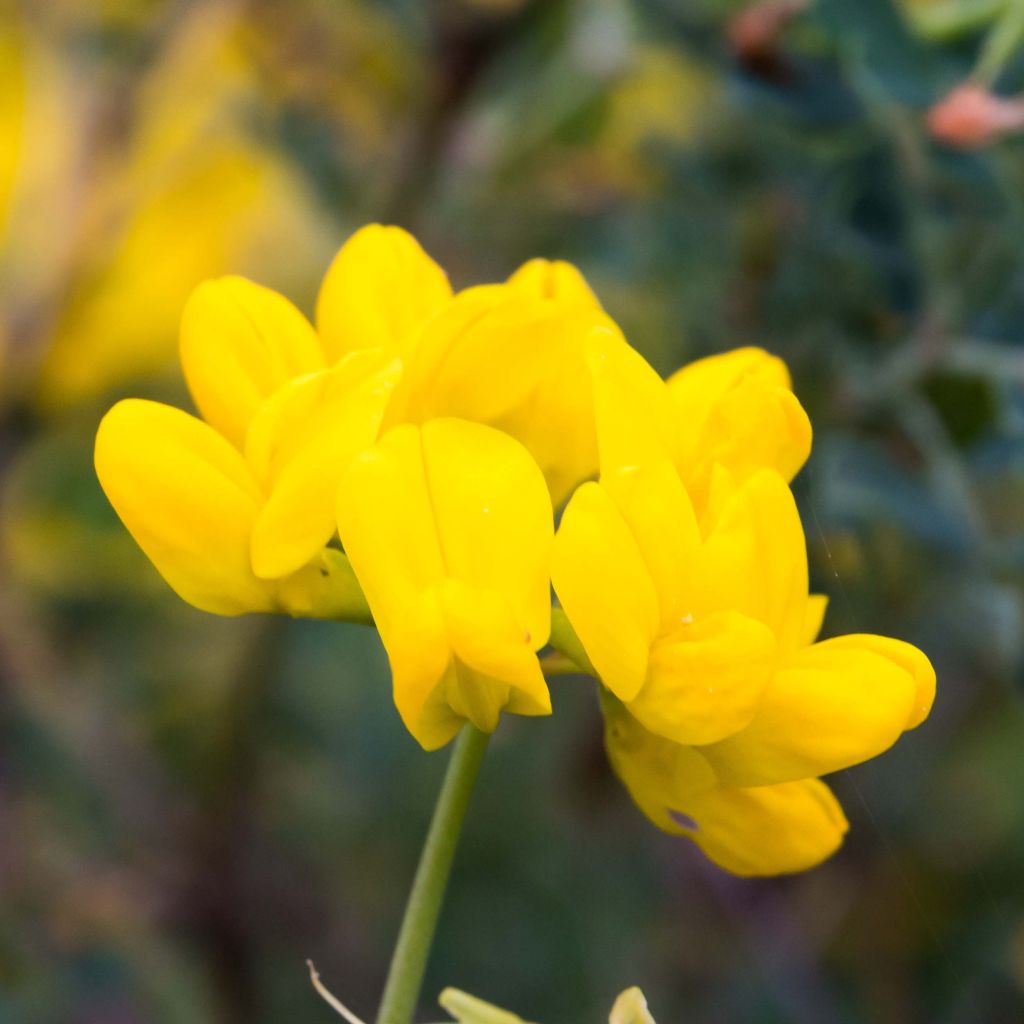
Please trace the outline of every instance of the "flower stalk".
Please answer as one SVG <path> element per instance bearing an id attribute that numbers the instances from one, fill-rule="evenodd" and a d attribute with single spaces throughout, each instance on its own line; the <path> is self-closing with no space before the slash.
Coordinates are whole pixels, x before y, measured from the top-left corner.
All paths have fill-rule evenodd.
<path id="1" fill-rule="evenodd" d="M 435 809 L 416 873 L 390 966 L 376 1024 L 411 1024 L 418 1000 L 462 824 L 488 741 L 489 736 L 468 723 L 457 738 Z"/>

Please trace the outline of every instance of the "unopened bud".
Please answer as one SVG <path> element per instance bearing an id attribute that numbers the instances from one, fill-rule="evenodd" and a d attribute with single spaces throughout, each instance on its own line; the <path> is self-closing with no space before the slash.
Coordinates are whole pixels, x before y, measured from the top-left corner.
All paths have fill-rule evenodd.
<path id="1" fill-rule="evenodd" d="M 732 18 L 727 27 L 727 36 L 732 49 L 741 60 L 757 60 L 774 55 L 779 35 L 787 23 L 807 7 L 809 0 L 759 0 Z"/>
<path id="2" fill-rule="evenodd" d="M 961 149 L 976 149 L 984 147 L 997 137 L 1024 129 L 1024 98 L 1009 98 L 996 96 L 981 86 L 966 82 L 956 88 L 931 108 L 927 115 L 928 129 L 935 138 L 949 146 Z"/>

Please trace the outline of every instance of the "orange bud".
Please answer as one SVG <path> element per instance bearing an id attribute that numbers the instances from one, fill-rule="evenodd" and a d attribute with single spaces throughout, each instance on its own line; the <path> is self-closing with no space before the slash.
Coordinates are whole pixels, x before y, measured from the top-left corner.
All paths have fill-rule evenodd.
<path id="1" fill-rule="evenodd" d="M 965 150 L 982 148 L 997 137 L 1024 129 L 1024 98 L 1008 98 L 996 96 L 983 87 L 972 83 L 963 83 L 928 110 L 927 127 L 935 138 L 949 146 Z"/>
<path id="2" fill-rule="evenodd" d="M 808 0 L 760 0 L 734 16 L 727 25 L 727 37 L 732 48 L 739 58 L 746 61 L 766 58 L 774 54 L 778 37 L 785 25 L 808 6 Z"/>

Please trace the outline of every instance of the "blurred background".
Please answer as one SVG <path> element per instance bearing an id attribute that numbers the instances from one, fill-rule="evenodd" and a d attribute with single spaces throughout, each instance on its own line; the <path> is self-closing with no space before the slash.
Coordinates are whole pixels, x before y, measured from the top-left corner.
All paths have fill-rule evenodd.
<path id="1" fill-rule="evenodd" d="M 535 254 L 577 262 L 634 344 L 663 372 L 704 354 L 755 342 L 785 357 L 816 427 L 815 453 L 798 480 L 816 586 L 832 596 L 825 632 L 882 631 L 920 644 L 940 671 L 933 717 L 885 757 L 833 779 L 853 826 L 846 846 L 831 863 L 800 878 L 738 881 L 707 865 L 686 841 L 659 835 L 630 804 L 604 762 L 593 689 L 574 679 L 556 682 L 551 720 L 505 720 L 492 745 L 466 831 L 425 992 L 454 984 L 545 1024 L 597 1024 L 624 986 L 642 984 L 660 1024 L 997 1024 L 1024 1020 L 1024 622 L 1024 114 L 1024 13 L 1018 0 L 475 0 L 255 0 L 248 2 L 2 0 L 0 19 L 0 1022 L 251 1024 L 336 1019 L 309 987 L 304 957 L 355 1011 L 371 1019 L 446 755 L 421 753 L 392 710 L 386 663 L 374 633 L 354 626 L 208 617 L 175 599 L 117 522 L 92 475 L 91 447 L 99 415 L 125 394 L 189 405 L 174 355 L 183 298 L 203 278 L 233 271 L 284 291 L 308 312 L 331 254 L 354 228 L 374 219 L 411 228 L 459 286 L 501 278 Z"/>

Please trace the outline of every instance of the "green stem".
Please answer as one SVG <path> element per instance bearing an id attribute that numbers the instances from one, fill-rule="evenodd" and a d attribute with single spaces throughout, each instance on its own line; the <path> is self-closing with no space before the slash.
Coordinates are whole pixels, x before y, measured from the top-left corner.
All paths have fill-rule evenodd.
<path id="1" fill-rule="evenodd" d="M 488 740 L 487 735 L 467 723 L 456 741 L 420 859 L 393 956 L 377 1018 L 377 1024 L 411 1024 L 418 1000 L 461 827 Z"/>
<path id="2" fill-rule="evenodd" d="M 1024 36 L 1024 2 L 1020 0 L 1008 0 L 1002 13 L 986 37 L 974 73 L 974 78 L 988 89 L 992 87 L 1011 58 L 1018 52 Z"/>
<path id="3" fill-rule="evenodd" d="M 578 671 L 597 677 L 597 673 L 590 661 L 583 646 L 566 614 L 561 608 L 555 607 L 552 611 L 549 645 L 556 651 L 578 667 Z"/>
<path id="4" fill-rule="evenodd" d="M 585 674 L 577 663 L 565 655 L 556 652 L 539 658 L 540 667 L 546 679 L 560 676 Z"/>

